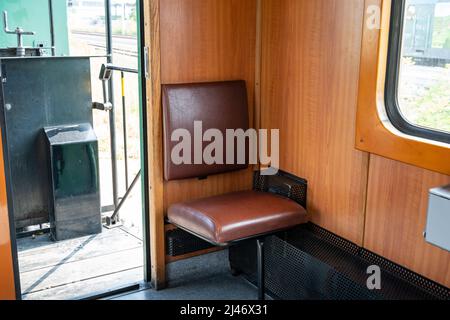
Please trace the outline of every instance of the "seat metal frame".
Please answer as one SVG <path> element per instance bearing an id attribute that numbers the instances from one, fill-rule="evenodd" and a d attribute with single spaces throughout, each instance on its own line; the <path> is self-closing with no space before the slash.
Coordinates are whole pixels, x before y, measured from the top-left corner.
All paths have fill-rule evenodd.
<path id="1" fill-rule="evenodd" d="M 235 240 L 227 243 L 218 243 L 210 240 L 203 236 L 175 223 L 174 223 L 169 220 L 168 222 L 180 229 L 189 233 L 217 247 L 227 248 L 233 246 L 237 245 L 245 241 L 252 240 L 256 240 L 257 244 L 257 278 L 258 296 L 258 300 L 265 301 L 265 288 L 264 249 L 264 244 L 266 237 L 274 235 L 281 232 L 288 231 L 294 227 L 280 229 L 257 235 L 240 239 Z"/>
<path id="2" fill-rule="evenodd" d="M 257 254 L 257 276 L 258 300 L 265 301 L 265 279 L 264 256 L 264 243 L 266 238 L 275 234 L 293 229 L 294 227 L 285 228 L 271 231 L 267 233 L 259 234 L 225 243 L 217 243 L 184 227 L 170 221 L 167 221 L 180 229 L 189 233 L 215 246 L 225 248 L 237 245 L 245 241 L 252 240 L 256 240 Z M 289 192 L 286 194 L 281 193 L 277 190 L 276 194 L 280 195 L 295 201 L 301 205 L 306 209 L 307 185 L 307 181 L 280 170 L 276 176 L 279 177 L 290 180 L 294 184 L 300 184 L 305 188 L 304 193 L 301 199 L 294 199 L 290 191 L 292 186 L 288 186 Z M 272 193 L 270 188 L 258 188 L 258 179 L 261 177 L 260 172 L 256 171 L 254 177 L 254 190 Z M 267 183 L 268 186 L 272 185 L 272 181 L 268 180 Z"/>

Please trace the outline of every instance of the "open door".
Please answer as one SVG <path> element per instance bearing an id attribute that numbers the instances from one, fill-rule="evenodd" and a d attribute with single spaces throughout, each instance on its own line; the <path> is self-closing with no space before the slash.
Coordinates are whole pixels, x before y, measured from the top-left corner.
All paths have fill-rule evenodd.
<path id="1" fill-rule="evenodd" d="M 148 251 L 146 244 L 148 230 L 145 189 L 147 176 L 142 166 L 145 150 L 143 141 L 144 133 L 141 87 L 145 74 L 141 68 L 146 60 L 140 51 L 142 1 L 122 1 L 88 2 L 78 1 L 58 2 L 43 0 L 38 3 L 23 1 L 13 4 L 0 4 L 0 10 L 10 12 L 4 15 L 9 28 L 18 25 L 31 32 L 23 34 L 26 51 L 2 40 L 0 44 L 2 136 L 1 199 L 1 298 L 46 299 L 74 299 L 95 297 L 145 286 Z M 37 10 L 43 15 L 38 19 L 23 19 L 17 9 L 27 13 Z M 24 79 L 33 99 L 26 99 L 22 94 Z M 1 37 L 10 40 L 8 34 Z"/>

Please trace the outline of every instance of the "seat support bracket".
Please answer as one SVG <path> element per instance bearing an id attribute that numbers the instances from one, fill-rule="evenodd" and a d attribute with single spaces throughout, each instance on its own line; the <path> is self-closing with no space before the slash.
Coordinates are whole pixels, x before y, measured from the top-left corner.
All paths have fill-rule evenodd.
<path id="1" fill-rule="evenodd" d="M 257 273 L 258 295 L 258 300 L 263 301 L 265 300 L 265 280 L 264 259 L 264 239 L 257 239 Z"/>

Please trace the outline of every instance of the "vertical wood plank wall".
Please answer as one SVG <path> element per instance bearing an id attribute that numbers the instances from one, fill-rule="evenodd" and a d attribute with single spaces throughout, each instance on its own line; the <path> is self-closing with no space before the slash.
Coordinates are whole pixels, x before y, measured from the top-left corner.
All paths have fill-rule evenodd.
<path id="1" fill-rule="evenodd" d="M 262 97 L 261 102 L 262 128 L 280 128 L 280 160 L 282 169 L 305 178 L 309 181 L 308 192 L 308 210 L 312 215 L 312 220 L 325 228 L 361 245 L 363 240 L 364 209 L 367 180 L 368 155 L 354 149 L 355 122 L 357 102 L 362 22 L 364 0 L 358 0 L 264 0 L 262 14 L 263 25 L 262 32 Z"/>
<path id="2" fill-rule="evenodd" d="M 165 278 L 165 249 L 164 206 L 163 202 L 164 194 L 163 182 L 162 139 L 162 120 L 161 97 L 161 74 L 160 69 L 161 65 L 160 34 L 160 0 L 151 0 L 142 2 L 144 12 L 145 38 L 145 42 L 148 48 L 148 75 L 146 83 L 146 88 L 147 108 L 146 112 L 147 118 L 147 129 L 149 181 L 148 189 L 150 217 L 149 216 L 151 267 L 151 281 L 154 288 L 158 290 L 165 287 L 166 283 Z"/>
<path id="3" fill-rule="evenodd" d="M 428 190 L 431 188 L 450 184 L 450 177 L 381 157 L 371 155 L 370 165 L 369 190 L 367 203 L 366 224 L 365 229 L 366 235 L 364 244 L 366 248 L 438 282 L 450 288 L 450 253 L 426 242 L 423 236 L 426 224 L 426 215 L 428 203 Z"/>
<path id="4" fill-rule="evenodd" d="M 263 0 L 262 59 L 262 127 L 281 128 L 281 165 L 283 169 L 308 179 L 310 188 L 308 208 L 312 215 L 312 220 L 323 227 L 440 283 L 450 287 L 450 253 L 426 243 L 423 237 L 425 227 L 428 189 L 450 183 L 450 177 L 377 156 L 363 153 L 354 148 L 356 105 L 365 1 L 361 0 Z"/>
<path id="5" fill-rule="evenodd" d="M 249 95 L 250 119 L 253 117 L 254 107 L 256 27 L 256 0 L 164 0 L 160 2 L 161 26 L 161 80 L 163 84 L 213 81 L 241 79 L 246 80 Z M 246 190 L 251 188 L 252 176 L 251 170 L 242 172 L 213 176 L 201 181 L 197 179 L 169 182 L 164 184 L 164 204 L 165 208 L 176 202 L 234 191 Z"/>
<path id="6" fill-rule="evenodd" d="M 246 79 L 248 88 L 251 113 L 261 114 L 261 128 L 279 128 L 281 144 L 281 168 L 309 180 L 309 211 L 314 222 L 331 231 L 432 279 L 450 287 L 450 253 L 425 243 L 422 234 L 425 224 L 428 188 L 450 183 L 450 177 L 355 150 L 355 127 L 361 47 L 365 7 L 365 0 L 262 0 L 261 15 L 261 58 L 257 57 L 256 34 L 257 0 L 162 0 L 160 6 L 161 83 L 172 83 L 240 79 Z M 192 180 L 164 183 L 164 209 L 172 203 L 251 187 L 251 170 L 247 172 L 215 176 L 204 181 Z M 256 88 L 261 91 L 261 108 L 255 110 L 255 73 L 260 69 L 261 84 L 256 83 Z"/>

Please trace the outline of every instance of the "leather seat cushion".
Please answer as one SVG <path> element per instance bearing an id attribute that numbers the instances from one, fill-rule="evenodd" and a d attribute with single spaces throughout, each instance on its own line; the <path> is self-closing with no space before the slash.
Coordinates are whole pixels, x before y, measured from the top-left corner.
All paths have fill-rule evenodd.
<path id="1" fill-rule="evenodd" d="M 290 199 L 270 193 L 250 191 L 232 193 L 173 205 L 168 210 L 168 218 L 170 222 L 179 227 L 197 235 L 215 244 L 225 245 L 231 242 L 289 228 L 307 222 L 307 214 L 304 208 Z"/>

